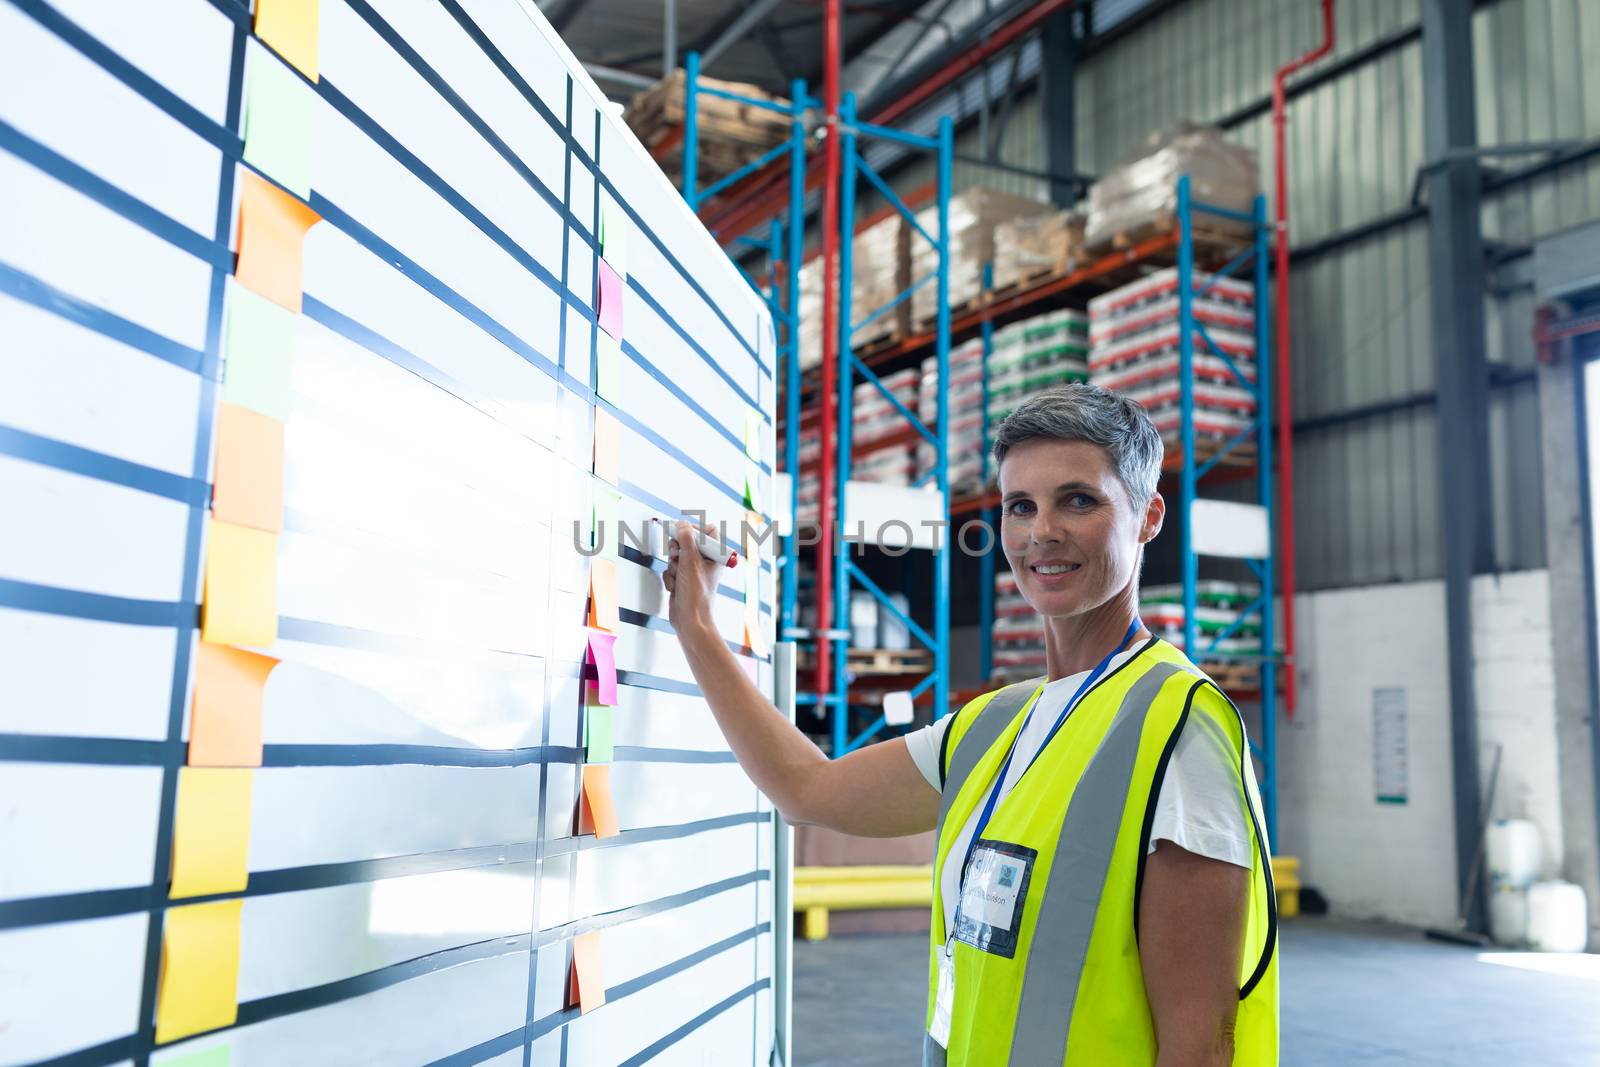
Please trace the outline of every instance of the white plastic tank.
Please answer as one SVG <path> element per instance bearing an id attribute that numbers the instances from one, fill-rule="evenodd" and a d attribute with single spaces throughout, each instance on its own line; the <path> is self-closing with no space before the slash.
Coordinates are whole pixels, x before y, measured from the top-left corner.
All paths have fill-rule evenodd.
<path id="1" fill-rule="evenodd" d="M 1523 888 L 1530 886 L 1540 877 L 1543 858 L 1541 838 L 1536 823 L 1526 819 L 1499 819 L 1490 824 L 1487 834 L 1487 861 L 1491 884 Z"/>
<path id="2" fill-rule="evenodd" d="M 1528 889 L 1505 885 L 1493 885 L 1489 891 L 1488 904 L 1488 914 L 1491 934 L 1496 943 L 1518 948 L 1527 941 L 1528 913 Z"/>
<path id="3" fill-rule="evenodd" d="M 1527 891 L 1527 941 L 1533 950 L 1549 952 L 1583 952 L 1586 947 L 1588 929 L 1586 900 L 1582 887 L 1564 881 L 1544 881 L 1533 884 Z"/>

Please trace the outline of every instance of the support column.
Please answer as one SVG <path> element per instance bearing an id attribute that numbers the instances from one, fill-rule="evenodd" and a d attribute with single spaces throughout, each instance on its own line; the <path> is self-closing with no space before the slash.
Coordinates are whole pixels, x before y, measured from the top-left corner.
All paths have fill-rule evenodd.
<path id="1" fill-rule="evenodd" d="M 1045 170 L 1054 175 L 1072 175 L 1078 172 L 1075 139 L 1075 71 L 1078 42 L 1074 23 L 1075 7 L 1069 6 L 1045 20 L 1042 33 L 1042 59 L 1039 91 L 1043 93 L 1042 112 L 1047 156 Z M 1059 207 L 1072 207 L 1077 199 L 1077 188 L 1069 182 L 1051 181 L 1050 200 Z"/>
<path id="2" fill-rule="evenodd" d="M 1473 573 L 1492 569 L 1494 540 L 1491 496 L 1485 483 L 1490 469 L 1484 301 L 1486 273 L 1481 224 L 1481 171 L 1470 151 L 1476 147 L 1475 92 L 1473 83 L 1472 0 L 1422 0 L 1422 47 L 1424 138 L 1429 165 L 1426 180 L 1429 220 L 1430 303 L 1438 397 L 1440 526 L 1445 587 L 1456 854 L 1459 890 L 1464 894 L 1480 831 L 1480 767 L 1472 633 L 1471 584 Z M 1485 893 L 1480 890 L 1466 920 L 1470 929 L 1485 931 Z"/>

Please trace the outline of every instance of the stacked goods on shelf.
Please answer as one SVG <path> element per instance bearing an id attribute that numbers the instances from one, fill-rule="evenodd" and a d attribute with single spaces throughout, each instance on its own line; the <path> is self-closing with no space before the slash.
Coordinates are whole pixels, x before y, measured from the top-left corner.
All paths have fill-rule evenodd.
<path id="1" fill-rule="evenodd" d="M 1175 127 L 1151 134 L 1135 155 L 1112 169 L 1090 187 L 1084 245 L 1091 254 L 1100 254 L 1173 229 L 1177 181 L 1183 175 L 1190 176 L 1191 195 L 1196 201 L 1250 214 L 1257 191 L 1257 164 L 1253 151 L 1226 141 L 1216 127 L 1183 122 Z M 1241 241 L 1250 239 L 1250 229 L 1245 224 L 1209 215 L 1199 216 L 1196 225 L 1212 236 Z"/>
<path id="2" fill-rule="evenodd" d="M 853 480 L 907 486 L 913 484 L 916 474 L 915 446 L 909 442 L 868 451 L 864 450 L 888 437 L 903 434 L 911 428 L 904 417 L 871 382 L 855 384 L 852 405 L 852 451 L 855 455 L 849 477 Z M 815 418 L 802 421 L 800 435 L 797 522 L 815 522 L 818 518 L 818 497 L 820 448 L 819 429 Z M 921 371 L 913 366 L 882 378 L 888 391 L 909 410 L 917 411 Z"/>
<path id="3" fill-rule="evenodd" d="M 949 359 L 948 417 L 951 422 L 948 443 L 950 492 L 953 497 L 973 494 L 981 490 L 983 470 L 983 418 L 984 374 L 982 338 L 974 338 L 952 349 Z M 924 424 L 937 434 L 938 394 L 937 356 L 923 359 L 917 411 Z M 929 475 L 935 464 L 936 454 L 933 446 L 922 440 L 918 446 L 918 478 Z"/>
<path id="4" fill-rule="evenodd" d="M 1234 631 L 1209 651 L 1222 656 L 1261 655 L 1262 647 L 1259 615 L 1253 613 L 1241 623 L 1240 615 L 1259 594 L 1259 588 L 1241 583 L 1211 580 L 1196 582 L 1196 631 L 1203 650 L 1208 649 L 1213 639 L 1231 627 Z M 1141 591 L 1140 613 L 1145 626 L 1155 635 L 1180 648 L 1184 646 L 1183 632 L 1185 617 L 1181 584 L 1150 586 Z"/>
<path id="5" fill-rule="evenodd" d="M 1169 446 L 1177 442 L 1181 429 L 1179 360 L 1180 330 L 1177 268 L 1168 268 L 1095 298 L 1089 303 L 1090 381 L 1141 401 Z M 1255 412 L 1254 290 L 1250 283 L 1194 271 L 1193 318 L 1205 328 L 1205 336 L 1226 354 L 1227 360 L 1213 353 L 1197 329 L 1193 338 L 1194 422 L 1197 439 L 1224 441 L 1248 429 Z M 1243 387 L 1228 362 L 1252 385 Z"/>
<path id="6" fill-rule="evenodd" d="M 950 199 L 948 206 L 950 264 L 948 286 L 949 305 L 953 311 L 976 305 L 983 292 L 983 265 L 996 261 L 996 228 L 1005 221 L 1053 212 L 1052 205 L 983 188 L 974 187 Z M 909 282 L 915 282 L 935 271 L 938 263 L 937 249 L 919 234 L 912 233 L 909 239 Z M 918 329 L 931 325 L 937 314 L 937 287 L 932 281 L 918 289 L 911 298 L 911 317 Z M 916 221 L 930 237 L 938 238 L 938 213 L 936 205 L 918 212 Z"/>
<path id="7" fill-rule="evenodd" d="M 1021 596 L 1013 573 L 1007 570 L 995 574 L 995 625 L 993 635 L 993 681 L 1011 682 L 1038 677 L 1046 673 L 1046 662 L 1043 620 Z"/>
<path id="8" fill-rule="evenodd" d="M 1089 321 L 1082 312 L 1071 309 L 1057 309 L 1010 325 L 996 332 L 989 367 L 989 420 L 992 427 L 1029 397 L 1088 377 Z"/>
<path id="9" fill-rule="evenodd" d="M 699 92 L 697 107 L 699 178 L 703 187 L 751 162 L 790 137 L 792 117 L 734 100 Z M 681 173 L 681 140 L 669 150 L 664 145 L 685 120 L 685 72 L 680 68 L 666 78 L 633 96 L 622 117 L 668 173 Z M 698 85 L 773 103 L 787 109 L 789 101 L 751 84 L 701 78 Z"/>
<path id="10" fill-rule="evenodd" d="M 852 244 L 851 320 L 857 324 L 891 303 L 908 285 L 907 227 L 897 212 L 859 230 Z M 822 294 L 821 257 L 813 257 L 800 270 L 800 364 L 803 369 L 821 364 Z M 854 333 L 851 346 L 857 350 L 897 340 L 909 332 L 911 310 L 904 300 Z"/>
<path id="11" fill-rule="evenodd" d="M 997 225 L 994 234 L 993 287 L 996 292 L 1012 287 L 1025 287 L 1045 278 L 1067 273 L 1077 268 L 1083 260 L 1084 217 L 1076 212 L 1064 210 L 1010 219 Z"/>

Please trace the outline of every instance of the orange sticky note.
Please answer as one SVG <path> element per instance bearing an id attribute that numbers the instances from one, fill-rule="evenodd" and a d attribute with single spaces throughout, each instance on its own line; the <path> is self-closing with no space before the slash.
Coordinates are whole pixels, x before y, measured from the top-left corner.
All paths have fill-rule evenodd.
<path id="1" fill-rule="evenodd" d="M 232 1024 L 237 1020 L 237 984 L 239 964 L 242 900 L 236 899 L 167 909 L 164 916 L 162 956 L 158 984 L 155 1041 L 160 1044 Z"/>
<path id="2" fill-rule="evenodd" d="M 582 793 L 580 805 L 579 835 L 592 834 L 599 838 L 614 836 L 620 832 L 609 782 L 610 764 L 585 764 L 582 769 Z"/>
<path id="3" fill-rule="evenodd" d="M 275 643 L 277 632 L 276 581 L 276 534 L 211 519 L 207 540 L 201 633 L 203 641 L 227 645 L 265 647 Z"/>
<path id="4" fill-rule="evenodd" d="M 257 767 L 262 760 L 262 717 L 264 690 L 269 673 L 278 663 L 277 659 L 226 646 L 202 642 L 198 646 L 187 765 L 194 767 Z"/>
<path id="5" fill-rule="evenodd" d="M 238 405 L 223 403 L 219 407 L 213 493 L 213 513 L 218 520 L 277 533 L 282 528 L 284 447 L 284 423 Z"/>
<path id="6" fill-rule="evenodd" d="M 595 409 L 593 472 L 599 479 L 614 486 L 619 483 L 620 424 L 611 413 L 600 407 Z"/>
<path id="7" fill-rule="evenodd" d="M 600 931 L 592 931 L 576 936 L 573 941 L 573 965 L 569 979 L 567 1007 L 578 1006 L 582 1015 L 606 1003 L 601 956 Z"/>
<path id="8" fill-rule="evenodd" d="M 305 232 L 320 219 L 307 205 L 250 171 L 241 169 L 239 244 L 235 276 L 238 282 L 293 312 L 299 313 L 302 305 L 302 267 Z"/>
<path id="9" fill-rule="evenodd" d="M 591 628 L 616 633 L 621 628 L 616 591 L 616 565 L 615 560 L 597 557 L 590 561 L 590 597 L 589 624 Z"/>
<path id="10" fill-rule="evenodd" d="M 254 771 L 250 769 L 184 767 L 179 770 L 172 853 L 172 877 L 169 897 L 178 898 L 243 891 L 248 881 L 248 848 Z"/>
<path id="11" fill-rule="evenodd" d="M 319 79 L 320 0 L 257 0 L 254 28 L 256 36 L 315 83 Z"/>

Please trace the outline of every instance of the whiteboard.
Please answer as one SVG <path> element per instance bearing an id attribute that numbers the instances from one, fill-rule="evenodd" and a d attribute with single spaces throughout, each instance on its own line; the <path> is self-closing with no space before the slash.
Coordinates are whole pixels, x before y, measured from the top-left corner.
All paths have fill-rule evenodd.
<path id="1" fill-rule="evenodd" d="M 246 883 L 240 898 L 234 1019 L 177 1040 L 155 1040 L 180 769 L 188 758 L 227 321 L 236 301 L 245 94 L 278 59 L 239 0 L 0 0 L 0 785 L 0 1064 L 769 1063 L 773 1053 L 774 812 L 728 753 L 667 622 L 658 558 L 630 546 L 617 559 L 618 681 L 611 783 L 619 834 L 579 833 L 589 563 L 572 538 L 605 488 L 591 471 L 597 408 L 618 421 L 618 518 L 631 525 L 695 508 L 728 525 L 771 513 L 775 344 L 769 313 L 527 0 L 319 0 L 316 79 L 308 79 L 309 206 L 321 219 L 307 231 L 282 453 L 282 530 L 275 533 L 277 641 L 256 650 L 278 660 L 262 689 L 260 765 L 251 771 Z M 750 596 L 730 571 L 713 614 L 769 694 L 774 573 L 769 540 Z M 600 218 L 627 233 L 619 387 L 599 381 Z M 605 1003 L 586 1012 L 568 998 L 574 939 L 599 931 Z M 746 642 L 747 611 L 757 613 L 762 640 Z"/>

